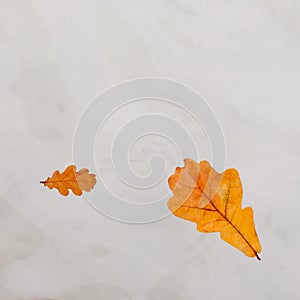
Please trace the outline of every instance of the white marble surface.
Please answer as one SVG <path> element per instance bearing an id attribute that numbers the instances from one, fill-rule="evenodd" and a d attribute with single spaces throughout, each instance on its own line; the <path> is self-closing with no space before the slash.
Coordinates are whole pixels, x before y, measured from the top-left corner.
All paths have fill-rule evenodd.
<path id="1" fill-rule="evenodd" d="M 299 230 L 300 226 L 299 175 L 300 161 L 299 157 L 300 37 L 299 1 L 266 0 L 262 1 L 114 1 L 0 0 L 0 79 L 1 99 L 0 122 L 1 153 L 0 166 L 0 300 L 29 299 L 144 299 L 148 300 L 169 299 L 177 300 L 210 299 L 298 299 L 298 288 L 295 283 L 299 277 Z M 72 196 L 65 198 L 37 184 L 55 169 L 61 169 L 72 162 L 72 140 L 79 117 L 88 103 L 102 91 L 121 81 L 144 76 L 165 77 L 183 82 L 204 95 L 216 113 L 223 127 L 227 149 L 226 167 L 234 166 L 240 171 L 244 186 L 244 205 L 254 206 L 256 225 L 263 247 L 261 262 L 248 258 L 220 240 L 217 234 L 204 235 L 196 231 L 194 224 L 172 217 L 155 223 L 136 226 L 116 222 L 101 215 L 83 200 Z"/>

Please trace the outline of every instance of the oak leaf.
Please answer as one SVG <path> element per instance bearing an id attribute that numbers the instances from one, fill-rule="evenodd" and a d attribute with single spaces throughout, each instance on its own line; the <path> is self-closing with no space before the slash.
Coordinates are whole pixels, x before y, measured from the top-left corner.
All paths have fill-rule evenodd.
<path id="1" fill-rule="evenodd" d="M 201 232 L 220 232 L 220 237 L 225 241 L 240 250 L 246 255 L 250 257 L 256 257 L 260 260 L 258 254 L 262 249 L 256 232 L 253 217 L 253 211 L 251 207 L 242 208 L 242 185 L 239 176 L 238 171 L 234 169 L 227 169 L 221 174 L 216 172 L 207 161 L 202 161 L 198 163 L 190 159 L 185 159 L 185 164 L 183 168 L 177 167 L 175 172 L 169 179 L 169 186 L 175 195 L 168 200 L 168 207 L 175 216 L 197 223 L 197 230 Z"/>
<path id="2" fill-rule="evenodd" d="M 89 170 L 85 168 L 77 172 L 75 165 L 71 165 L 66 168 L 64 172 L 60 173 L 57 169 L 53 174 L 52 177 L 48 177 L 48 179 L 44 181 L 39 181 L 50 189 L 56 188 L 62 196 L 67 196 L 69 193 L 70 188 L 74 194 L 78 196 L 82 195 L 83 191 L 89 192 L 93 188 L 96 183 L 96 175 L 92 174 L 89 174 Z"/>

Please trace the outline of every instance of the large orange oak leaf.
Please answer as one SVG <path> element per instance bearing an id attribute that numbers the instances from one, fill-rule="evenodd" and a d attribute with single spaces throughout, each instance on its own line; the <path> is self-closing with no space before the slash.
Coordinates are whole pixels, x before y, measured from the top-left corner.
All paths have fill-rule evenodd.
<path id="1" fill-rule="evenodd" d="M 251 207 L 242 208 L 242 186 L 237 169 L 227 169 L 221 174 L 216 172 L 207 161 L 202 161 L 198 163 L 190 159 L 185 159 L 185 164 L 183 168 L 177 167 L 175 172 L 169 179 L 169 185 L 174 195 L 168 200 L 168 207 L 175 216 L 197 223 L 197 230 L 201 232 L 220 232 L 220 237 L 225 241 L 240 250 L 246 255 L 250 257 L 256 257 L 260 260 L 259 254 L 262 249 L 255 228 L 253 217 L 253 211 Z"/>
<path id="2" fill-rule="evenodd" d="M 71 165 L 66 168 L 64 172 L 61 173 L 57 170 L 53 173 L 52 177 L 48 177 L 48 179 L 44 181 L 39 181 L 50 189 L 56 188 L 62 196 L 67 196 L 69 193 L 70 188 L 74 194 L 78 196 L 82 195 L 83 191 L 87 191 L 87 192 L 91 191 L 96 183 L 96 174 L 89 174 L 89 170 L 85 168 L 77 172 L 75 165 Z"/>

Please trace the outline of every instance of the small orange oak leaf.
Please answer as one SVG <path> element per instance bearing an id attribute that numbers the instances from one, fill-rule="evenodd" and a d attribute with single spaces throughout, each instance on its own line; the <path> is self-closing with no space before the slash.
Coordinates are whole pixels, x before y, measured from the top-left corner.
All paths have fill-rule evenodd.
<path id="1" fill-rule="evenodd" d="M 255 257 L 260 260 L 259 254 L 262 249 L 255 228 L 253 217 L 253 211 L 251 207 L 242 208 L 242 186 L 237 169 L 227 169 L 221 174 L 216 172 L 207 161 L 202 161 L 198 163 L 190 159 L 184 159 L 185 164 L 183 168 L 177 167 L 175 172 L 168 180 L 170 188 L 174 195 L 168 200 L 168 209 L 176 216 L 196 223 L 198 232 L 220 232 L 220 237 L 226 242 L 237 248 L 249 257 Z"/>
<path id="2" fill-rule="evenodd" d="M 85 168 L 77 172 L 75 165 L 71 165 L 66 168 L 64 172 L 60 173 L 57 169 L 53 174 L 52 177 L 48 177 L 48 179 L 44 181 L 39 181 L 50 189 L 56 188 L 62 196 L 67 196 L 69 193 L 69 189 L 71 189 L 73 193 L 77 196 L 82 195 L 83 191 L 87 191 L 87 192 L 91 191 L 96 183 L 96 174 L 89 174 L 89 170 Z"/>

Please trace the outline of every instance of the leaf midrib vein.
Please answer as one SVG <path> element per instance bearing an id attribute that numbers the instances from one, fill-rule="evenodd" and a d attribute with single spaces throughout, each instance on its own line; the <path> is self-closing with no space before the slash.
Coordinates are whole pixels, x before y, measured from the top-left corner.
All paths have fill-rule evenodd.
<path id="1" fill-rule="evenodd" d="M 199 189 L 204 196 L 212 205 L 215 209 L 215 211 L 219 213 L 238 233 L 244 240 L 248 245 L 254 253 L 258 260 L 261 260 L 261 258 L 259 257 L 257 252 L 250 243 L 240 231 L 223 213 L 219 210 L 209 197 L 205 193 L 197 183 L 197 185 Z M 228 203 L 228 198 L 227 201 Z M 213 209 L 212 211 L 214 211 Z"/>

